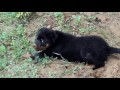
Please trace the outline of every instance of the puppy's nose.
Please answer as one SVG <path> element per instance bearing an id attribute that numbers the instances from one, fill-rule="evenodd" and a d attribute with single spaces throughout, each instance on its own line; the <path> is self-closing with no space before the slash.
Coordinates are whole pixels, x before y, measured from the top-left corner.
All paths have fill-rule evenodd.
<path id="1" fill-rule="evenodd" d="M 44 43 L 42 43 L 41 46 L 45 47 L 47 45 Z"/>
<path id="2" fill-rule="evenodd" d="M 34 44 L 35 43 L 37 46 L 39 44 L 39 40 L 35 40 Z"/>

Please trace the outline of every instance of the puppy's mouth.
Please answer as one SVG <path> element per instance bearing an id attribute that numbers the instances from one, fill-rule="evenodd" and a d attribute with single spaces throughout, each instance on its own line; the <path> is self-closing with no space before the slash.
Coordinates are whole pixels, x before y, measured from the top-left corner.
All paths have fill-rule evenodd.
<path id="1" fill-rule="evenodd" d="M 35 45 L 33 46 L 36 51 L 42 51 L 46 50 L 49 46 L 49 44 L 44 45 L 46 46 Z"/>

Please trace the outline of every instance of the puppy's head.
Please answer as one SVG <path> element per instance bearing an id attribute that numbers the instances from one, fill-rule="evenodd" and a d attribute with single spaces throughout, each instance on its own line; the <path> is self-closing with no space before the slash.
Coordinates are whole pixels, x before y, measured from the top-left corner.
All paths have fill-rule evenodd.
<path id="1" fill-rule="evenodd" d="M 56 31 L 50 30 L 52 29 L 45 28 L 41 28 L 41 30 L 40 28 L 36 34 L 35 40 L 35 44 L 34 49 L 35 47 L 36 51 L 43 51 L 50 47 L 54 44 L 55 44 L 57 37 Z"/>

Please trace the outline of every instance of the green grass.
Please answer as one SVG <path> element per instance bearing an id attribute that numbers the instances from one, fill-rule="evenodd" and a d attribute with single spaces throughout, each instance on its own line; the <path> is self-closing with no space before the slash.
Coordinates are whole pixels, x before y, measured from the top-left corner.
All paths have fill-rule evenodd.
<path id="1" fill-rule="evenodd" d="M 93 26 L 89 27 L 83 28 L 79 28 L 79 31 L 82 33 L 89 32 L 95 30 L 95 27 Z"/>
<path id="2" fill-rule="evenodd" d="M 15 12 L 0 12 L 0 18 L 1 22 L 3 22 L 7 24 L 7 25 L 11 23 L 11 22 L 15 20 L 15 17 L 17 13 Z"/>
<path id="3" fill-rule="evenodd" d="M 64 16 L 63 12 L 56 12 L 52 14 L 55 16 L 55 17 L 57 25 L 62 29 L 64 27 L 62 27 L 64 24 Z"/>
<path id="4" fill-rule="evenodd" d="M 72 17 L 75 21 L 74 24 L 77 25 L 80 23 L 81 23 L 81 16 L 79 15 L 72 15 Z"/>
<path id="5" fill-rule="evenodd" d="M 4 27 L 0 30 L 0 55 L 1 59 L 0 57 L 0 70 L 2 70 L 6 68 L 6 67 L 12 63 L 17 62 L 15 63 L 19 63 L 21 59 L 21 56 L 26 53 L 30 51 L 34 51 L 33 50 L 30 43 L 27 38 L 25 34 L 25 29 L 22 24 L 19 24 L 11 30 L 9 32 L 9 28 L 8 30 L 4 28 L 9 27 L 11 27 L 12 22 L 15 20 L 18 20 L 14 17 L 16 17 L 17 12 L 10 12 L 12 13 L 7 12 L 3 13 L 5 12 L 2 13 L 1 11 L 0 16 L 1 16 L 0 18 L 1 22 L 3 20 Z"/>
<path id="6" fill-rule="evenodd" d="M 78 15 L 73 15 L 68 19 L 67 24 L 64 20 L 64 16 L 65 17 L 63 13 L 64 12 L 55 12 L 51 15 L 53 15 L 56 21 L 56 26 L 59 27 L 60 30 L 67 33 L 73 32 L 73 29 L 71 28 L 76 27 L 79 33 L 88 33 L 95 30 L 95 26 L 93 25 L 90 26 L 89 24 L 87 27 L 87 24 L 85 28 L 84 23 L 84 19 L 90 19 L 94 20 L 95 18 L 95 16 L 90 16 L 86 17 L 83 15 L 82 14 L 80 15 L 76 14 Z M 71 26 L 71 23 L 73 23 L 73 26 Z"/>
<path id="7" fill-rule="evenodd" d="M 15 21 L 16 20 L 20 21 L 21 22 L 26 22 L 27 20 L 30 16 L 31 14 L 32 16 L 32 12 L 0 12 L 0 21 L 3 22 L 8 25 Z"/>
<path id="8" fill-rule="evenodd" d="M 8 30 L 4 28 L 9 27 L 11 27 L 12 22 L 18 19 L 19 18 L 16 18 L 17 13 L 15 12 L 9 13 L 9 12 L 7 13 L 0 13 L 1 17 L 0 20 L 1 20 L 5 21 L 3 22 L 4 26 L 0 31 L 0 58 L 1 56 L 0 61 L 0 77 L 29 77 L 33 78 L 31 77 L 37 77 L 36 74 L 37 76 L 36 72 L 37 74 L 37 67 L 36 69 L 34 65 L 31 65 L 32 63 L 30 58 L 23 61 L 21 58 L 22 55 L 27 53 L 28 52 L 33 52 L 34 50 L 31 45 L 31 44 L 28 40 L 28 39 L 25 34 L 25 30 L 26 31 L 24 26 L 23 25 L 18 23 L 17 26 L 15 26 L 12 30 L 8 31 Z M 50 58 L 46 57 L 43 59 L 39 59 L 42 63 L 42 65 L 46 65 L 46 64 L 50 63 L 50 59 L 48 62 L 48 59 Z M 5 71 L 6 70 L 11 74 L 3 74 L 1 73 Z M 6 21 L 9 19 L 9 22 Z M 29 68 L 30 72 L 28 70 Z M 23 64 L 20 64 L 21 63 Z"/>
<path id="9" fill-rule="evenodd" d="M 19 60 L 20 56 L 26 51 L 28 51 L 29 48 L 25 48 L 31 45 L 30 44 L 24 34 L 25 30 L 22 26 L 23 25 L 20 25 L 16 27 L 16 29 L 9 33 L 5 32 L 4 31 L 0 33 L 0 40 L 2 41 L 0 45 L 0 56 L 2 60 L 1 61 L 0 67 L 3 66 L 1 67 L 5 66 L 4 63 L 6 60 L 7 59 L 10 60 L 8 59 L 15 60 Z M 4 59 L 5 57 L 6 59 Z"/>

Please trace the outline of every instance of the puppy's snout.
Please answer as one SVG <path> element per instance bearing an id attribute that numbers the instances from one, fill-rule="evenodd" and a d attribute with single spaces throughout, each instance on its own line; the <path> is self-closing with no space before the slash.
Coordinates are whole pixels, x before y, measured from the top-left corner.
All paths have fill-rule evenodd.
<path id="1" fill-rule="evenodd" d="M 39 41 L 37 40 L 35 40 L 35 44 L 38 45 L 39 45 Z"/>
<path id="2" fill-rule="evenodd" d="M 33 46 L 33 48 L 37 51 L 39 51 L 40 47 L 39 49 L 39 45 L 38 47 L 35 43 Z"/>
<path id="3" fill-rule="evenodd" d="M 41 46 L 46 47 L 46 44 L 45 43 L 41 43 Z"/>

